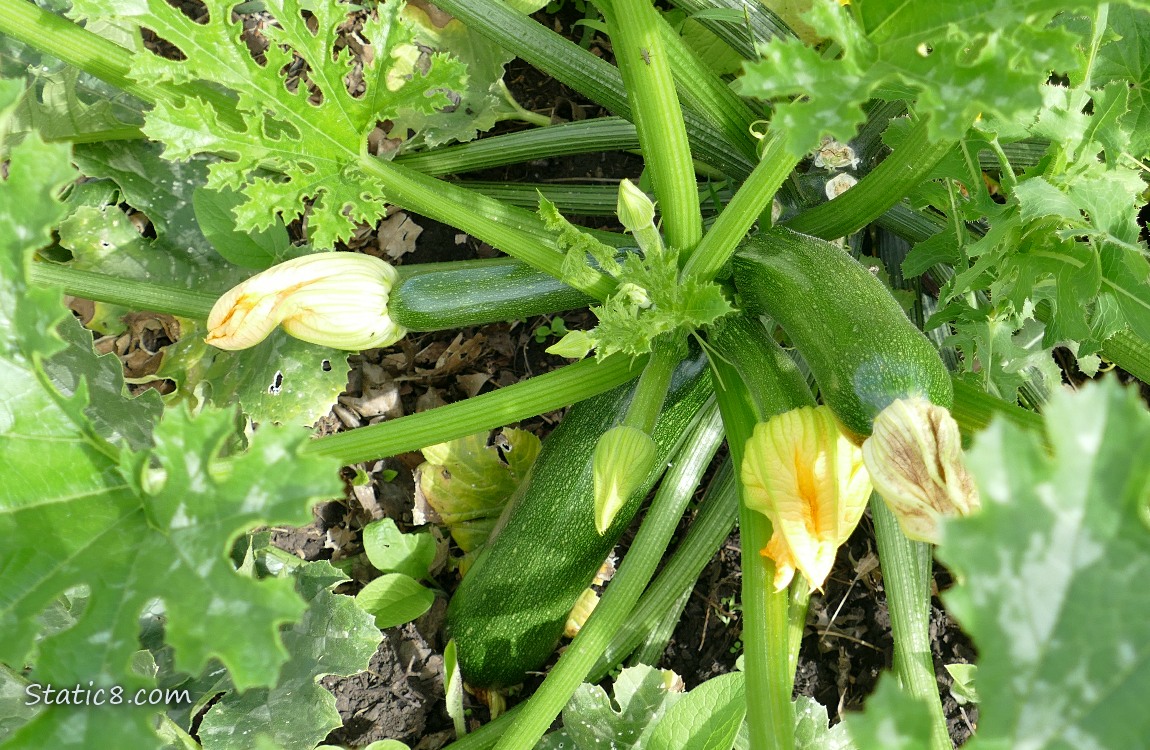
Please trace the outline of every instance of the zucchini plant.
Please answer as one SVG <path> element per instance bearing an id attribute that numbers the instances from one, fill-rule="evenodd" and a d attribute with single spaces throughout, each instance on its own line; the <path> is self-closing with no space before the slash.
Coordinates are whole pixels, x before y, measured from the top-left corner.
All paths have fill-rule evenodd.
<path id="1" fill-rule="evenodd" d="M 534 749 L 559 713 L 576 723 L 593 683 L 618 666 L 673 609 L 737 519 L 741 548 L 743 670 L 681 702 L 712 707 L 712 719 L 678 729 L 684 709 L 640 731 L 651 747 L 797 748 L 952 747 L 929 645 L 933 549 L 963 579 L 946 600 L 981 650 L 979 747 L 1145 747 L 1150 725 L 1130 699 L 1146 692 L 1146 599 L 1131 589 L 1096 632 L 1078 625 L 1119 570 L 1130 580 L 1150 568 L 1147 486 L 1147 411 L 1112 385 L 1067 398 L 1052 351 L 1090 377 L 1110 362 L 1150 382 L 1150 267 L 1142 224 L 1150 112 L 1143 58 L 1150 41 L 1150 3 L 815 0 L 800 18 L 787 3 L 675 0 L 669 14 L 650 0 L 594 0 L 611 53 L 606 60 L 536 21 L 530 0 L 438 0 L 447 22 L 420 3 L 266 0 L 257 3 L 76 0 L 61 14 L 54 3 L 0 0 L 0 154 L 0 441 L 0 627 L 0 707 L 0 748 L 214 747 L 196 712 L 151 703 L 31 705 L 8 700 L 34 684 L 145 691 L 156 686 L 160 667 L 139 651 L 141 617 L 162 613 L 170 671 L 196 687 L 204 727 L 266 747 L 313 747 L 319 724 L 292 738 L 275 716 L 308 714 L 280 678 L 315 688 L 305 646 L 328 599 L 339 575 L 253 577 L 231 552 L 254 526 L 308 522 L 311 504 L 338 491 L 337 467 L 425 448 L 571 405 L 452 597 L 447 614 L 453 666 L 474 689 L 508 688 L 548 662 L 569 611 L 656 484 L 655 497 L 602 600 L 531 696 L 450 747 Z M 346 352 L 390 345 L 404 335 L 546 315 L 590 305 L 597 325 L 567 332 L 549 351 L 581 362 L 449 405 L 312 440 L 302 428 L 329 410 L 344 383 Z M 863 712 L 828 732 L 824 711 L 792 696 L 806 610 L 865 508 L 870 507 L 893 629 L 893 667 Z M 159 369 L 178 391 L 129 398 L 117 365 L 99 357 L 60 301 L 65 293 L 97 303 L 93 326 L 115 331 L 126 309 L 177 315 L 181 332 Z M 397 266 L 339 251 L 362 228 L 384 221 L 391 205 L 440 221 L 505 253 L 505 259 Z M 444 178 L 471 170 L 607 148 L 639 149 L 644 179 L 579 192 Z M 612 116 L 553 126 L 517 106 L 500 78 L 513 54 L 610 112 Z M 686 506 L 702 483 L 705 491 L 692 532 L 652 581 Z M 230 733 L 212 695 L 253 690 L 248 715 Z M 589 230 L 568 219 L 590 205 L 625 231 Z M 471 141 L 475 134 L 511 117 L 532 129 Z M 120 204 L 148 215 L 154 237 L 134 231 Z M 715 59 L 744 61 L 733 82 Z M 412 582 L 422 612 L 435 595 Z M 724 439 L 724 465 L 703 482 Z M 969 471 L 961 443 L 977 444 Z M 1077 706 L 1054 722 L 1050 706 Z"/>

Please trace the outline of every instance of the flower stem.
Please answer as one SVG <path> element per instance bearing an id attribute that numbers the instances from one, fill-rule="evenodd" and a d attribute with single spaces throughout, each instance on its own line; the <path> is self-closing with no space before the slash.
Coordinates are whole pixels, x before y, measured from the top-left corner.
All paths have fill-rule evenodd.
<path id="1" fill-rule="evenodd" d="M 894 669 L 905 691 L 927 704 L 931 719 L 931 733 L 930 750 L 952 750 L 932 660 L 929 631 L 930 609 L 931 550 L 930 544 L 911 541 L 902 533 L 895 518 L 879 495 L 873 492 L 870 502 L 894 642 Z"/>

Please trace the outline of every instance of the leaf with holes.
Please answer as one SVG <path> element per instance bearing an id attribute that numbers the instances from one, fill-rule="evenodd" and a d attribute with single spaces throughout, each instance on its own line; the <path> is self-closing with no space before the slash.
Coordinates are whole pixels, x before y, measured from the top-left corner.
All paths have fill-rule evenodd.
<path id="1" fill-rule="evenodd" d="M 373 223 L 385 215 L 387 192 L 381 183 L 359 165 L 367 153 L 367 138 L 380 122 L 402 118 L 406 112 L 432 113 L 452 104 L 446 92 L 464 89 L 465 66 L 441 53 L 422 55 L 396 1 L 380 3 L 354 33 L 371 49 L 360 64 L 340 43 L 341 28 L 348 22 L 348 6 L 334 3 L 302 3 L 297 0 L 270 0 L 263 5 L 275 20 L 261 25 L 260 32 L 268 44 L 256 58 L 248 49 L 240 21 L 232 19 L 232 2 L 208 0 L 204 16 L 197 21 L 162 0 L 125 4 L 108 0 L 76 0 L 71 13 L 78 18 L 107 17 L 149 29 L 184 53 L 181 61 L 144 53 L 133 56 L 131 75 L 140 82 L 203 80 L 233 92 L 238 112 L 223 112 L 200 98 L 159 102 L 147 117 L 144 134 L 165 144 L 165 158 L 183 160 L 205 152 L 229 157 L 210 165 L 207 188 L 232 188 L 247 197 L 234 211 L 241 228 L 265 230 L 281 218 L 286 223 L 306 216 L 309 238 L 317 248 L 325 249 L 350 238 L 357 222 Z"/>

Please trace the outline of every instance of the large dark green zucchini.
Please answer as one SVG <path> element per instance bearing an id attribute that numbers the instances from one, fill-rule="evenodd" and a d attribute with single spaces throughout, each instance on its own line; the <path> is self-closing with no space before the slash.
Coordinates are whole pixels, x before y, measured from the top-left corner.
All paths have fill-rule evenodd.
<path id="1" fill-rule="evenodd" d="M 500 258 L 490 260 L 459 263 L 428 264 L 426 270 L 417 266 L 403 267 L 401 281 L 391 290 L 388 301 L 388 313 L 394 322 L 412 331 L 432 331 L 525 318 L 587 306 L 595 301 L 551 276 L 515 259 Z"/>
<path id="2" fill-rule="evenodd" d="M 953 384 L 936 348 L 910 320 L 882 282 L 838 246 L 782 228 L 766 231 L 746 241 L 734 257 L 734 281 L 746 311 L 768 315 L 782 326 L 811 369 L 823 397 L 847 431 L 858 441 L 871 433 L 874 416 L 896 399 L 919 395 L 949 409 L 953 401 Z"/>
<path id="3" fill-rule="evenodd" d="M 539 668 L 555 649 L 571 606 L 586 587 L 638 509 L 639 505 L 712 392 L 704 358 L 699 356 L 684 362 L 677 370 L 653 436 L 660 453 L 656 468 L 617 516 L 605 535 L 597 534 L 593 514 L 592 456 L 598 437 L 621 419 L 635 387 L 632 383 L 574 405 L 545 443 L 536 463 L 501 518 L 490 540 L 452 598 L 447 615 L 448 635 L 456 641 L 460 666 L 465 680 L 474 687 L 502 687 L 520 683 L 528 671 Z"/>

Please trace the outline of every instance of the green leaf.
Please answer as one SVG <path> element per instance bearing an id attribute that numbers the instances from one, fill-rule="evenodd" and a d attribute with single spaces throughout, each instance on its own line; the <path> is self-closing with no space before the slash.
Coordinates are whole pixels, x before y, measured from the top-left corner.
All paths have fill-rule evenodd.
<path id="1" fill-rule="evenodd" d="M 945 664 L 946 670 L 953 680 L 950 690 L 957 703 L 963 705 L 980 702 L 976 685 L 978 665 L 966 663 Z"/>
<path id="2" fill-rule="evenodd" d="M 298 340 L 277 329 L 256 347 L 234 352 L 218 349 L 205 343 L 206 325 L 199 321 L 183 321 L 181 339 L 166 350 L 155 377 L 175 380 L 177 392 L 169 403 L 186 401 L 193 409 L 206 402 L 223 408 L 238 403 L 254 422 L 293 425 L 310 425 L 327 413 L 347 382 L 347 352 L 321 347 Z"/>
<path id="3" fill-rule="evenodd" d="M 59 391 L 40 364 L 67 346 L 54 332 L 58 321 L 69 316 L 55 291 L 28 287 L 24 267 L 36 245 L 49 242 L 48 228 L 64 214 L 53 189 L 73 177 L 67 147 L 45 146 L 32 135 L 11 150 L 7 180 L 0 184 L 0 369 L 0 473 L 7 479 L 0 503 L 0 568 L 6 572 L 4 594 L 0 596 L 0 663 L 31 667 L 27 680 L 46 685 L 122 686 L 127 694 L 150 683 L 131 669 L 138 646 L 139 617 L 150 603 L 162 601 L 169 621 L 168 637 L 181 668 L 197 671 L 212 656 L 222 659 L 240 686 L 273 683 L 283 658 L 277 626 L 298 616 L 304 606 L 289 588 L 237 576 L 226 553 L 233 537 L 255 524 L 306 522 L 311 501 L 338 491 L 337 466 L 328 461 L 295 455 L 308 433 L 260 430 L 246 455 L 233 453 L 240 438 L 234 414 L 206 410 L 195 420 L 179 409 L 169 413 L 152 434 L 153 449 L 129 453 L 131 442 L 147 442 L 131 404 L 116 404 L 118 382 L 87 347 L 68 353 L 71 382 L 56 374 Z M 25 748 L 160 747 L 152 728 L 157 707 L 121 705 L 114 711 L 92 706 L 52 705 L 11 736 L 7 746 Z M 52 611 L 60 594 L 82 585 L 89 591 L 83 608 L 70 628 L 45 633 L 32 652 L 43 613 Z M 0 101 L 9 101 L 10 84 L 0 82 Z M 236 613 L 243 613 L 245 628 L 235 628 Z M 111 444 L 121 435 L 125 446 Z"/>
<path id="4" fill-rule="evenodd" d="M 383 573 L 403 573 L 415 579 L 427 578 L 430 567 L 436 556 L 436 543 L 431 534 L 426 532 L 405 534 L 398 529 L 393 518 L 384 518 L 368 524 L 363 530 L 363 544 L 365 552 L 372 565 Z"/>
<path id="5" fill-rule="evenodd" d="M 653 730 L 646 746 L 648 750 L 730 750 L 746 713 L 744 678 L 743 673 L 731 673 L 710 679 L 690 691 L 669 708 Z"/>
<path id="6" fill-rule="evenodd" d="M 879 680 L 875 691 L 868 697 L 863 712 L 845 714 L 844 723 L 857 750 L 920 750 L 931 747 L 931 718 L 925 702 L 909 695 L 903 691 L 892 673 L 887 673 Z M 971 743 L 966 747 L 973 747 L 978 743 Z"/>
<path id="7" fill-rule="evenodd" d="M 874 96 L 894 95 L 916 100 L 915 111 L 919 116 L 929 115 L 931 139 L 960 139 L 979 113 L 1010 119 L 1035 113 L 1042 104 L 1039 90 L 1052 70 L 1065 71 L 1075 66 L 1074 35 L 1048 23 L 1059 12 L 1076 12 L 1094 5 L 1083 1 L 1023 0 L 1006 4 L 964 0 L 942 4 L 907 3 L 902 0 L 863 0 L 842 8 L 837 0 L 815 0 L 805 18 L 819 36 L 832 38 L 843 51 L 836 57 L 828 57 L 797 39 L 773 39 L 761 49 L 761 60 L 746 63 L 740 92 L 777 101 L 772 128 L 785 135 L 791 153 L 799 157 L 818 144 L 823 134 L 847 142 L 865 117 L 860 106 Z"/>
<path id="8" fill-rule="evenodd" d="M 228 189 L 215 191 L 198 188 L 193 192 L 193 205 L 196 218 L 205 236 L 220 255 L 231 263 L 244 268 L 263 270 L 292 256 L 291 242 L 286 229 L 280 221 L 267 230 L 255 231 L 242 231 L 237 228 L 233 211 L 243 200 L 243 195 Z"/>
<path id="9" fill-rule="evenodd" d="M 145 214 L 155 227 L 157 238 L 144 246 L 163 258 L 152 261 L 168 263 L 171 270 L 162 278 L 165 283 L 187 284 L 202 289 L 226 289 L 246 275 L 242 270 L 223 263 L 204 234 L 196 218 L 193 200 L 194 193 L 205 182 L 209 165 L 213 160 L 202 156 L 181 161 L 171 161 L 161 158 L 159 145 L 149 142 L 109 142 L 78 145 L 74 150 L 74 158 L 84 175 L 111 179 L 119 186 L 123 201 Z M 143 265 L 151 259 L 136 258 L 135 263 Z M 107 270 L 93 264 L 95 270 Z M 130 278 L 147 278 L 136 274 Z"/>
<path id="10" fill-rule="evenodd" d="M 1128 110 L 1121 115 L 1120 122 L 1130 135 L 1129 152 L 1139 159 L 1150 153 L 1150 11 L 1114 4 L 1109 8 L 1109 29 L 1122 37 L 1101 47 L 1093 72 L 1093 83 L 1100 86 L 1116 81 L 1124 86 L 1130 84 Z"/>
<path id="11" fill-rule="evenodd" d="M 562 748 L 574 748 L 580 750 L 609 747 L 624 750 L 646 747 L 649 737 L 664 714 L 683 694 L 672 688 L 677 681 L 681 687 L 681 681 L 673 672 L 640 665 L 623 669 L 615 681 L 612 700 L 601 687 L 584 683 L 576 691 L 562 713 L 564 728 L 545 737 L 537 747 L 541 750 L 558 750 Z"/>
<path id="12" fill-rule="evenodd" d="M 431 608 L 435 595 L 432 591 L 420 585 L 414 578 L 400 573 L 390 573 L 369 582 L 356 596 L 356 600 L 360 607 L 375 616 L 376 626 L 381 629 L 393 627 L 415 620 Z"/>
<path id="13" fill-rule="evenodd" d="M 423 501 L 436 516 L 436 522 L 445 525 L 460 548 L 469 555 L 482 547 L 506 504 L 533 464 L 541 448 L 541 441 L 530 432 L 507 428 L 488 446 L 488 433 L 480 433 L 422 449 L 425 461 L 417 470 L 417 502 Z"/>
<path id="14" fill-rule="evenodd" d="M 317 683 L 325 675 L 347 676 L 366 669 L 379 644 L 381 634 L 371 615 L 359 608 L 353 598 L 332 593 L 331 588 L 347 578 L 325 561 L 282 567 L 279 575 L 295 582 L 296 590 L 309 602 L 303 618 L 283 631 L 283 641 L 289 655 L 274 688 L 256 688 L 240 693 L 230 691 L 211 707 L 199 726 L 198 735 L 205 750 L 249 750 L 251 735 L 264 734 L 285 747 L 312 747 L 342 723 L 333 694 Z"/>
<path id="15" fill-rule="evenodd" d="M 386 214 L 386 187 L 357 165 L 367 150 L 367 138 L 379 122 L 400 120 L 408 113 L 432 113 L 451 104 L 447 91 L 463 91 L 465 67 L 437 52 L 422 60 L 408 24 L 401 19 L 402 2 L 384 2 L 365 18 L 356 36 L 373 50 L 360 68 L 337 41 L 339 27 L 346 22 L 349 5 L 309 2 L 306 20 L 298 0 L 269 0 L 264 7 L 276 21 L 260 27 L 269 44 L 258 62 L 249 51 L 227 0 L 208 0 L 203 24 L 195 21 L 161 0 L 125 4 L 103 0 L 76 0 L 72 13 L 82 17 L 110 16 L 148 28 L 183 52 L 182 61 L 142 53 L 134 56 L 131 76 L 140 82 L 203 80 L 235 93 L 240 122 L 198 98 L 158 103 L 148 115 L 144 133 L 166 145 L 165 158 L 179 160 L 207 152 L 229 157 L 210 166 L 207 188 L 234 188 L 247 199 L 236 208 L 237 224 L 244 229 L 265 229 L 281 218 L 286 223 L 306 215 L 310 241 L 318 249 L 330 249 L 337 240 L 349 240 L 358 222 L 373 223 Z M 347 89 L 349 75 L 363 86 L 354 95 Z M 306 63 L 306 79 L 299 78 L 295 58 Z"/>
<path id="16" fill-rule="evenodd" d="M 135 398 L 128 398 L 124 391 L 123 366 L 114 353 L 96 357 L 93 352 L 92 337 L 75 319 L 68 317 L 55 329 L 68 346 L 43 362 L 43 371 L 54 388 L 66 399 L 84 389 L 89 402 L 83 411 L 98 435 L 112 444 L 122 444 L 136 451 L 151 446 L 154 424 L 159 421 L 164 405 L 157 391 L 149 389 Z"/>
<path id="17" fill-rule="evenodd" d="M 0 744 L 18 728 L 33 718 L 43 708 L 30 704 L 26 690 L 28 683 L 18 672 L 3 664 L 0 664 Z"/>
<path id="18" fill-rule="evenodd" d="M 174 646 L 178 668 L 197 673 L 211 656 L 221 659 L 240 688 L 274 683 L 285 656 L 277 625 L 298 618 L 304 606 L 287 581 L 250 581 L 236 574 L 226 553 L 232 537 L 256 524 L 306 523 L 313 500 L 338 491 L 334 464 L 295 454 L 308 438 L 305 431 L 259 431 L 249 453 L 224 458 L 220 450 L 238 437 L 233 414 L 205 411 L 195 420 L 174 409 L 157 428 L 152 452 L 124 456 L 120 467 L 99 455 L 74 465 L 70 473 L 83 475 L 92 487 L 85 495 L 75 495 L 73 480 L 46 477 L 32 497 L 8 498 L 0 512 L 1 560 L 11 592 L 0 609 L 0 620 L 8 637 L 0 651 L 0 660 L 20 664 L 37 629 L 37 615 L 59 592 L 83 582 L 92 589 L 85 612 L 74 627 L 41 640 L 32 676 L 41 683 L 142 686 L 128 666 L 137 645 L 138 616 L 156 598 L 164 602 L 168 619 L 167 640 Z M 149 733 L 149 712 L 141 708 L 133 719 L 104 711 L 52 706 L 18 735 L 27 742 L 59 747 L 91 747 L 95 737 L 129 737 L 111 726 L 127 723 Z M 235 618 L 242 612 L 244 628 L 235 628 Z M 66 445 L 67 433 L 57 433 L 57 442 Z M 17 466 L 18 474 L 27 474 L 29 466 Z"/>
<path id="19" fill-rule="evenodd" d="M 826 708 L 816 701 L 805 696 L 797 696 L 795 700 L 795 736 L 796 750 L 858 750 L 847 731 L 846 725 L 841 722 L 830 728 Z"/>
<path id="20" fill-rule="evenodd" d="M 28 65 L 28 88 L 15 114 L 13 133 L 35 130 L 46 140 L 79 140 L 139 136 L 139 129 L 143 122 L 142 106 L 139 101 L 88 74 L 48 59 L 41 59 L 38 64 Z"/>
<path id="21" fill-rule="evenodd" d="M 1082 747 L 1144 747 L 1150 732 L 1150 717 L 1141 709 L 1143 696 L 1150 694 L 1150 601 L 1143 583 L 1150 574 L 1150 527 L 1147 523 L 1150 486 L 1150 416 L 1134 389 L 1123 389 L 1112 378 L 1074 392 L 1058 391 L 1044 410 L 1051 453 L 1044 448 L 1042 438 L 998 421 L 978 437 L 967 459 L 982 492 L 983 512 L 946 525 L 938 556 L 961 582 L 943 596 L 950 610 L 972 637 L 979 652 L 979 736 L 969 747 L 1077 748 Z"/>
<path id="22" fill-rule="evenodd" d="M 431 18 L 423 8 L 407 4 L 403 11 L 404 18 L 412 23 L 415 39 L 421 45 L 429 49 L 450 54 L 467 66 L 466 86 L 458 93 L 459 100 L 444 110 L 423 112 L 410 111 L 396 121 L 397 126 L 418 133 L 410 144 L 431 147 L 454 141 L 469 141 L 494 126 L 498 121 L 517 116 L 518 112 L 503 82 L 504 68 L 515 57 L 495 42 L 471 31 L 461 22 L 437 10 Z"/>

